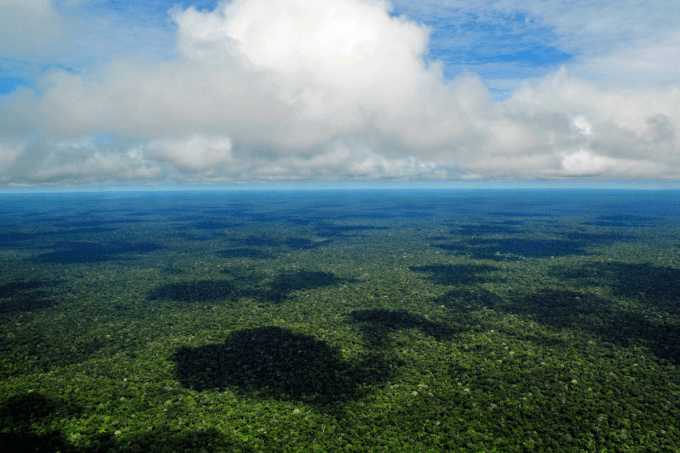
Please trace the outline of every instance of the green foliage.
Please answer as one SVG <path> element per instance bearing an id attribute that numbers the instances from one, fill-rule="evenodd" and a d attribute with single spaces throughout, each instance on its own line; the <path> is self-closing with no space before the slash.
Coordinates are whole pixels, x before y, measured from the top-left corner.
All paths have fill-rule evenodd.
<path id="1" fill-rule="evenodd" d="M 520 216 L 507 225 L 482 213 L 443 220 L 417 217 L 344 217 L 357 212 L 353 205 L 336 214 L 321 209 L 311 212 L 298 200 L 275 216 L 265 204 L 234 202 L 222 215 L 197 223 L 188 213 L 212 212 L 216 200 L 204 206 L 184 205 L 181 216 L 157 220 L 176 207 L 136 204 L 107 207 L 108 221 L 71 225 L 67 244 L 56 236 L 61 224 L 45 213 L 42 223 L 7 232 L 0 286 L 0 445 L 21 445 L 24 451 L 99 452 L 306 451 L 407 452 L 471 451 L 498 452 L 623 452 L 680 450 L 680 313 L 678 309 L 680 272 L 674 222 L 627 226 L 625 232 L 592 218 Z M 400 212 L 424 212 L 402 201 L 391 207 Z M 126 223 L 116 219 L 134 214 L 144 221 Z M 118 226 L 100 232 L 102 222 Z M 56 234 L 40 236 L 45 227 Z"/>

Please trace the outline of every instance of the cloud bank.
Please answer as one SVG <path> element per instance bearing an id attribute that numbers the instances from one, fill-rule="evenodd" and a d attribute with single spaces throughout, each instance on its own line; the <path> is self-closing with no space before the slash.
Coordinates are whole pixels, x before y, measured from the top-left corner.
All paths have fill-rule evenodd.
<path id="1" fill-rule="evenodd" d="M 493 102 L 482 78 L 469 72 L 449 81 L 443 77 L 442 64 L 427 61 L 430 29 L 406 17 L 391 15 L 391 4 L 382 1 L 338 0 L 237 0 L 208 11 L 174 9 L 169 13 L 176 26 L 178 59 L 156 61 L 144 58 L 116 58 L 81 72 L 54 70 L 35 89 L 21 88 L 0 100 L 0 182 L 11 186 L 50 180 L 76 184 L 135 183 L 218 183 L 273 181 L 429 180 L 606 178 L 680 180 L 680 85 L 604 86 L 569 74 L 565 66 L 530 86 L 527 82 L 503 102 Z M 618 49 L 613 55 L 597 57 L 629 65 Z M 658 45 L 659 51 L 675 55 L 671 45 Z"/>

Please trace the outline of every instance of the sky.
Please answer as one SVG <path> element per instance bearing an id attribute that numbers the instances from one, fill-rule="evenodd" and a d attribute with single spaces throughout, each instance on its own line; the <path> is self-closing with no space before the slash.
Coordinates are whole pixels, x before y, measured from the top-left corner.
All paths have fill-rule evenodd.
<path id="1" fill-rule="evenodd" d="M 574 187 L 594 185 L 680 187 L 680 1 L 602 0 L 419 0 L 192 0 L 0 0 L 0 189 L 29 188 L 295 186 L 390 185 L 412 187 L 544 185 Z"/>

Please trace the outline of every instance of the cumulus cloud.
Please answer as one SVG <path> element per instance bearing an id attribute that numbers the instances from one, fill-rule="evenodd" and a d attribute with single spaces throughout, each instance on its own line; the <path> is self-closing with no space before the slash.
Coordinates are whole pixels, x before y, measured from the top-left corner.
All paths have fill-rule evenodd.
<path id="1" fill-rule="evenodd" d="M 17 171 L 22 173 L 22 183 L 37 183 L 42 185 L 48 182 L 55 184 L 67 182 L 79 184 L 93 184 L 125 182 L 138 182 L 149 181 L 160 176 L 162 169 L 158 163 L 144 158 L 142 149 L 138 147 L 121 148 L 103 145 L 93 138 L 84 137 L 77 140 L 67 141 L 35 141 L 24 146 L 23 152 L 5 172 L 0 172 L 0 179 L 9 182 L 15 181 Z"/>
<path id="2" fill-rule="evenodd" d="M 9 169 L 23 151 L 25 147 L 25 144 L 0 143 L 0 169 Z"/>
<path id="3" fill-rule="evenodd" d="M 542 177 L 592 176 L 666 178 L 677 179 L 680 161 L 679 147 L 676 132 L 680 127 L 680 87 L 673 85 L 665 87 L 610 88 L 602 89 L 589 82 L 567 76 L 566 68 L 547 77 L 536 87 L 527 85 L 516 91 L 510 99 L 501 105 L 501 116 L 517 122 L 516 126 L 531 130 L 530 136 L 537 146 L 520 147 L 522 158 L 526 163 L 508 160 L 518 139 L 500 141 L 509 145 L 499 157 L 486 153 L 470 166 L 492 167 L 495 174 L 518 175 Z"/>
<path id="4" fill-rule="evenodd" d="M 232 142 L 229 137 L 209 137 L 197 135 L 180 140 L 157 140 L 149 143 L 148 147 L 147 156 L 151 158 L 156 158 L 166 160 L 178 167 L 196 171 L 212 169 L 217 166 L 223 166 L 231 160 L 231 154 Z"/>
<path id="5" fill-rule="evenodd" d="M 0 0 L 0 55 L 23 58 L 27 55 L 39 53 L 43 47 L 63 38 L 64 26 L 63 21 L 55 10 L 51 0 Z"/>
<path id="6" fill-rule="evenodd" d="M 564 67 L 533 85 L 525 84 L 504 102 L 493 102 L 483 81 L 472 72 L 445 81 L 440 63 L 426 64 L 429 29 L 403 16 L 394 17 L 387 2 L 352 0 L 236 0 L 210 11 L 174 10 L 170 13 L 177 26 L 177 60 L 117 59 L 80 73 L 55 71 L 41 81 L 38 92 L 21 88 L 0 106 L 10 120 L 0 120 L 0 129 L 13 144 L 30 139 L 41 146 L 0 148 L 0 160 L 12 163 L 13 174 L 0 172 L 0 179 L 6 183 L 29 181 L 31 177 L 64 175 L 74 181 L 223 182 L 300 180 L 438 180 L 492 178 L 557 178 L 588 177 L 677 179 L 680 174 L 678 131 L 680 124 L 680 88 L 676 85 L 606 88 L 570 75 Z M 111 138 L 104 143 L 97 138 L 105 134 Z"/>
<path id="7" fill-rule="evenodd" d="M 571 66 L 573 73 L 579 76 L 599 80 L 612 81 L 624 86 L 635 86 L 659 83 L 680 83 L 680 75 L 677 70 L 680 65 L 680 32 L 673 30 L 661 34 L 658 38 L 652 41 L 648 39 L 637 42 L 625 48 L 618 48 L 612 52 L 587 58 L 579 57 Z"/>

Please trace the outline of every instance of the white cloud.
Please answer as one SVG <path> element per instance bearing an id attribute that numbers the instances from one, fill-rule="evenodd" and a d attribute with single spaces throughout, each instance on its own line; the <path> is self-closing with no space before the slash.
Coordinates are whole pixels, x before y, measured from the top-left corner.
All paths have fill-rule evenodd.
<path id="1" fill-rule="evenodd" d="M 578 128 L 579 132 L 583 135 L 589 136 L 592 135 L 592 127 L 591 125 L 584 116 L 578 116 L 573 119 L 573 123 L 576 128 Z"/>
<path id="2" fill-rule="evenodd" d="M 3 70 L 7 68 L 17 69 L 13 66 L 35 62 L 44 64 L 53 62 L 56 57 L 72 56 L 89 44 L 86 40 L 80 40 L 84 31 L 88 28 L 87 24 L 79 23 L 74 17 L 63 13 L 57 5 L 67 9 L 90 0 L 0 0 L 0 54 Z M 11 60 L 17 60 L 12 64 L 7 64 Z M 102 32 L 101 23 L 98 32 Z"/>
<path id="3" fill-rule="evenodd" d="M 595 176 L 603 174 L 621 177 L 649 176 L 655 174 L 661 174 L 664 170 L 663 166 L 656 163 L 642 160 L 624 159 L 618 159 L 593 153 L 592 151 L 582 149 L 574 152 L 562 155 L 562 169 L 561 173 L 565 176 Z"/>
<path id="4" fill-rule="evenodd" d="M 577 76 L 596 80 L 610 84 L 614 83 L 626 86 L 648 85 L 674 83 L 680 82 L 680 75 L 677 68 L 680 67 L 680 32 L 674 30 L 665 33 L 651 42 L 647 39 L 624 48 L 618 48 L 606 54 L 589 57 L 578 57 L 570 66 L 570 71 Z"/>
<path id="5" fill-rule="evenodd" d="M 26 145 L 25 143 L 16 144 L 10 143 L 4 143 L 0 142 L 0 174 L 7 172 L 11 167 L 24 150 Z"/>
<path id="6" fill-rule="evenodd" d="M 53 132 L 72 134 L 84 134 L 93 131 L 109 131 L 136 136 L 163 136 L 167 134 L 196 133 L 220 133 L 225 126 L 234 130 L 234 135 L 252 137 L 261 127 L 271 131 L 288 126 L 291 111 L 268 92 L 256 73 L 248 73 L 233 64 L 216 65 L 210 63 L 180 62 L 148 62 L 116 60 L 89 74 L 80 75 L 63 72 L 55 72 L 46 78 L 42 86 L 46 93 L 37 101 L 35 114 L 45 128 Z"/>
<path id="7" fill-rule="evenodd" d="M 625 88 L 614 87 L 606 89 L 599 88 L 590 82 L 568 76 L 566 69 L 563 67 L 556 73 L 545 78 L 537 87 L 525 86 L 515 92 L 507 104 L 517 110 L 525 110 L 532 113 L 542 111 L 546 113 L 571 112 L 580 112 L 584 117 L 578 116 L 574 121 L 582 121 L 590 117 L 590 130 L 594 135 L 597 131 L 597 124 L 627 129 L 637 134 L 643 134 L 649 127 L 647 122 L 650 118 L 660 115 L 670 118 L 674 131 L 680 124 L 680 85 L 672 85 L 661 87 L 647 87 Z"/>
<path id="8" fill-rule="evenodd" d="M 176 55 L 174 30 L 165 24 L 165 17 L 160 21 L 144 8 L 158 6 L 158 2 L 138 2 L 134 6 L 134 15 L 121 12 L 132 3 L 112 7 L 111 3 L 98 0 L 0 0 L 0 76 L 17 81 L 20 86 L 32 86 L 43 77 L 47 69 L 57 67 L 77 71 L 86 70 L 94 65 L 101 65 L 113 58 L 135 55 L 154 60 L 168 60 Z"/>
<path id="9" fill-rule="evenodd" d="M 62 41 L 64 31 L 63 22 L 55 10 L 51 0 L 0 0 L 0 55 L 25 59 L 26 56 L 39 54 L 42 47 L 50 45 L 55 41 Z"/>
<path id="10" fill-rule="evenodd" d="M 61 178 L 66 182 L 77 183 L 83 183 L 143 181 L 161 176 L 161 166 L 155 162 L 145 159 L 143 151 L 140 147 L 127 148 L 107 147 L 97 146 L 92 138 L 84 137 L 78 140 L 68 141 L 63 141 L 42 145 L 51 148 L 41 161 L 32 166 L 28 175 L 29 179 L 43 180 Z"/>
<path id="11" fill-rule="evenodd" d="M 348 146 L 342 143 L 335 143 L 330 149 L 323 153 L 307 158 L 294 157 L 279 161 L 279 175 L 294 173 L 303 178 L 337 178 L 348 177 L 377 180 L 383 179 L 398 180 L 402 181 L 414 178 L 423 179 L 443 179 L 449 176 L 445 167 L 434 161 L 426 162 L 414 157 L 391 157 L 378 154 L 368 148 L 356 144 Z M 281 163 L 286 167 L 280 167 Z"/>
<path id="12" fill-rule="evenodd" d="M 488 125 L 488 139 L 484 148 L 485 152 L 492 155 L 503 154 L 510 154 L 523 153 L 539 144 L 536 136 L 526 125 L 506 120 L 501 118 Z"/>
<path id="13" fill-rule="evenodd" d="M 532 132 L 530 136 L 517 136 L 506 132 L 506 140 L 491 139 L 486 151 L 502 150 L 502 156 L 489 152 L 465 166 L 472 171 L 499 175 L 542 178 L 576 176 L 594 176 L 620 178 L 667 178 L 676 179 L 680 177 L 680 145 L 676 134 L 680 127 L 680 86 L 601 89 L 589 82 L 568 76 L 565 68 L 546 78 L 536 87 L 527 85 L 517 91 L 500 108 L 500 118 L 519 122 L 513 127 Z M 515 145 L 525 142 L 526 146 L 503 148 L 498 146 L 498 142 Z M 489 130 L 498 131 L 499 123 L 492 123 Z M 505 124 L 500 130 L 509 130 Z M 520 157 L 512 156 L 519 151 Z"/>
<path id="14" fill-rule="evenodd" d="M 40 83 L 40 95 L 23 88 L 0 105 L 0 130 L 17 143 L 28 138 L 40 143 L 7 160 L 23 175 L 66 175 L 76 180 L 191 182 L 374 179 L 411 180 L 497 178 L 680 178 L 680 86 L 604 87 L 570 75 L 565 67 L 532 85 L 525 84 L 503 103 L 493 102 L 482 80 L 471 72 L 449 82 L 443 79 L 440 65 L 423 63 L 428 47 L 428 29 L 403 17 L 391 17 L 388 3 L 351 0 L 240 0 L 219 6 L 215 11 L 175 10 L 172 16 L 177 24 L 178 59 L 170 61 L 118 58 L 84 73 L 54 71 Z M 110 133 L 111 143 L 99 143 L 93 137 Z"/>
<path id="15" fill-rule="evenodd" d="M 180 168 L 191 170 L 202 170 L 213 169 L 217 166 L 224 166 L 230 161 L 231 157 L 232 140 L 228 137 L 210 137 L 195 135 L 182 140 L 157 140 L 150 143 L 147 148 L 147 157 L 167 160 L 176 166 Z"/>
<path id="16" fill-rule="evenodd" d="M 206 13 L 191 9 L 174 14 L 179 27 L 179 45 L 185 59 L 180 61 L 149 63 L 118 60 L 88 74 L 54 73 L 42 83 L 46 93 L 35 105 L 43 125 L 52 132 L 78 134 L 104 130 L 125 134 L 161 136 L 166 133 L 226 133 L 245 147 L 268 147 L 278 154 L 322 149 L 336 136 L 368 136 L 401 132 L 393 146 L 441 147 L 450 138 L 452 129 L 462 133 L 471 104 L 482 102 L 485 91 L 478 81 L 467 81 L 450 90 L 443 84 L 437 67 L 425 68 L 421 57 L 427 47 L 427 30 L 404 19 L 390 17 L 380 5 L 351 1 L 328 0 L 297 5 L 294 1 L 266 2 L 251 0 L 227 5 L 224 10 Z M 271 29 L 289 22 L 288 47 L 271 51 Z M 313 3 L 316 12 L 309 16 L 304 13 Z M 356 29 L 367 30 L 359 38 L 355 33 Z M 329 26 L 335 20 L 339 20 L 335 28 Z"/>
<path id="17" fill-rule="evenodd" d="M 236 60 L 245 68 L 262 73 L 263 81 L 281 102 L 295 109 L 296 118 L 305 124 L 304 132 L 298 130 L 290 145 L 302 146 L 301 138 L 306 135 L 309 140 L 325 140 L 329 133 L 363 128 L 370 117 L 400 114 L 408 101 L 419 103 L 415 92 L 420 86 L 432 83 L 435 76 L 424 68 L 421 57 L 427 49 L 427 30 L 417 24 L 389 16 L 383 5 L 351 0 L 285 0 L 273 2 L 266 0 L 240 0 L 208 14 L 191 9 L 174 15 L 179 28 L 179 47 L 184 56 L 194 61 L 223 63 Z M 319 127 L 324 132 L 318 138 Z"/>

